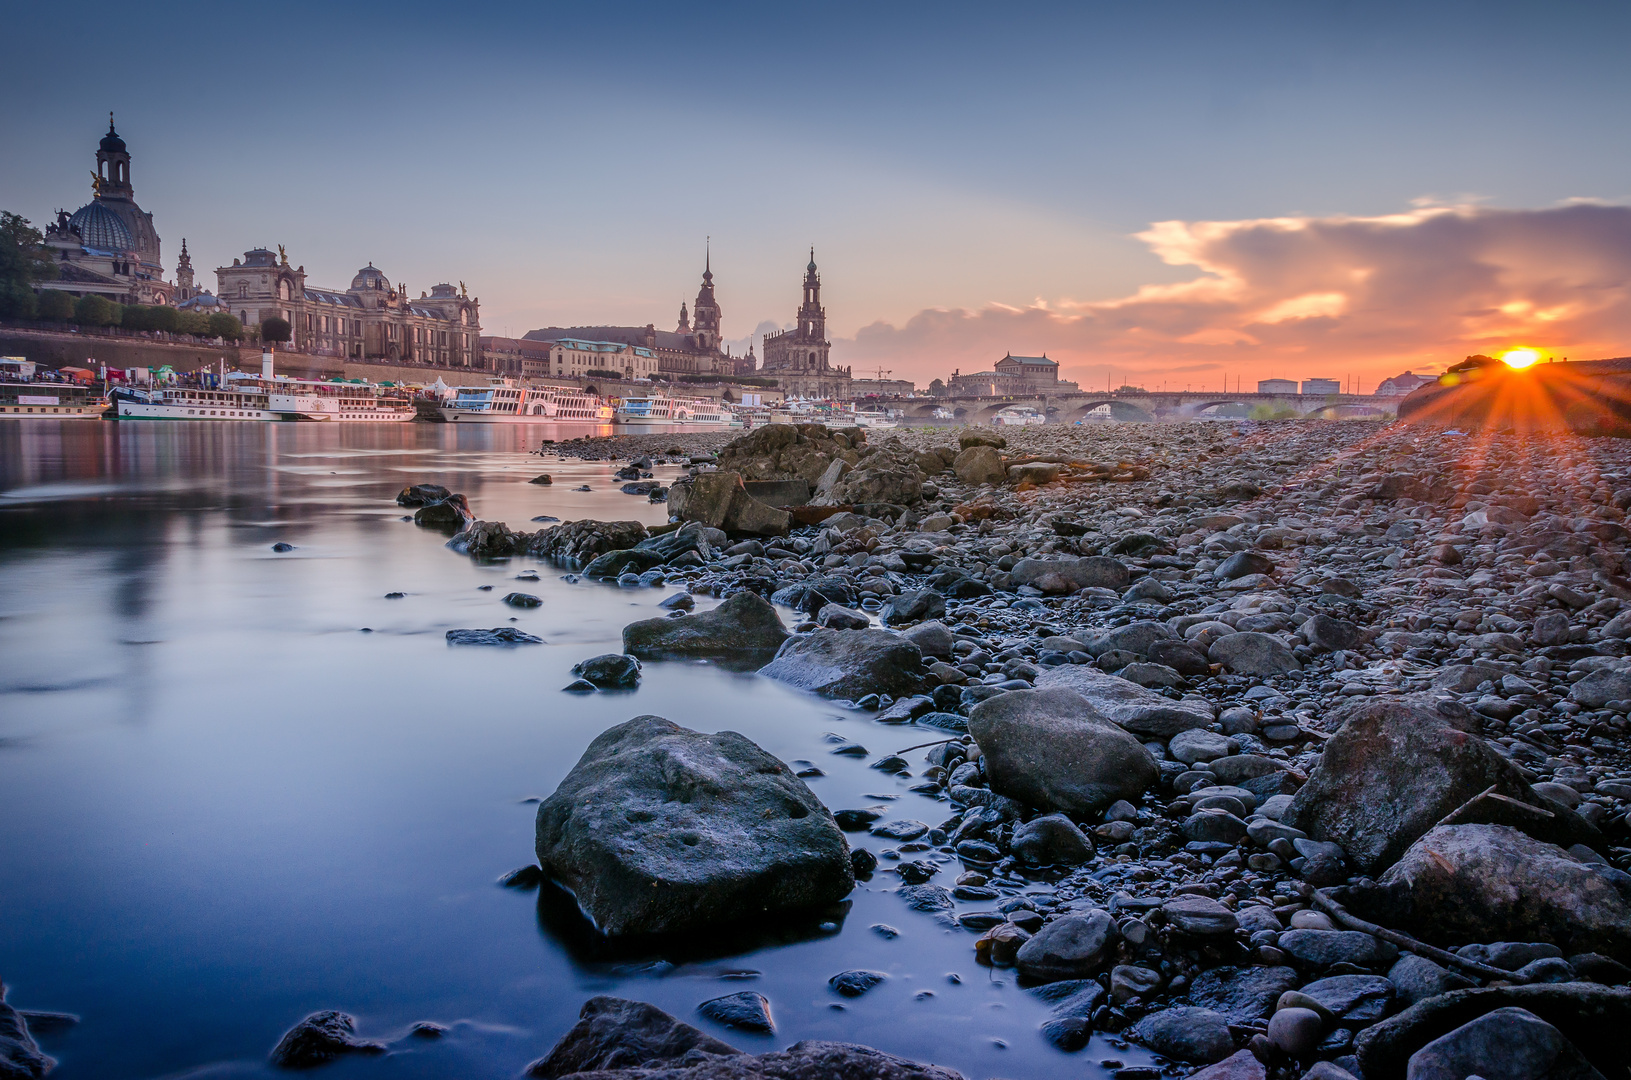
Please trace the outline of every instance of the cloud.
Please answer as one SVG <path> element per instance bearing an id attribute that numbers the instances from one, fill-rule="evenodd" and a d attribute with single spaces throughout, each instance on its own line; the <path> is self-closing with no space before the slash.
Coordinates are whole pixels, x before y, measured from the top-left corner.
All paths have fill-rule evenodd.
<path id="1" fill-rule="evenodd" d="M 1233 221 L 1157 222 L 1137 236 L 1164 262 L 1197 271 L 1188 281 L 1144 286 L 1129 296 L 1098 302 L 1057 300 L 1020 307 L 994 302 L 978 309 L 924 309 L 900 325 L 874 322 L 840 345 L 842 362 L 887 363 L 923 382 L 953 370 L 986 370 L 1006 352 L 1050 355 L 1070 374 L 1100 379 L 1108 369 L 1158 383 L 1162 375 L 1218 373 L 1251 378 L 1358 374 L 1366 384 L 1408 368 L 1430 370 L 1473 354 L 1526 345 L 1576 359 L 1631 353 L 1631 207 L 1573 201 L 1550 209 L 1505 210 L 1473 205 L 1419 206 L 1405 213 L 1371 217 L 1291 217 Z"/>

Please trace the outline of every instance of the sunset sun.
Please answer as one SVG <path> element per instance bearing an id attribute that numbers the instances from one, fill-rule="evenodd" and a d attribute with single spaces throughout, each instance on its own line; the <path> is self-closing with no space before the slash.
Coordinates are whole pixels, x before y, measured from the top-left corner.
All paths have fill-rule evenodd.
<path id="1" fill-rule="evenodd" d="M 1521 348 L 1507 351 L 1501 355 L 1501 360 L 1510 367 L 1516 370 L 1528 369 L 1539 361 L 1540 355 L 1535 349 Z"/>

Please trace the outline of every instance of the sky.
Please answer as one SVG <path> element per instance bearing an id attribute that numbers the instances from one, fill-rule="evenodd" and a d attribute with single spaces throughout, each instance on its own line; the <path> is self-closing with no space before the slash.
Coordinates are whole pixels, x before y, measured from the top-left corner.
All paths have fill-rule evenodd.
<path id="1" fill-rule="evenodd" d="M 63 10 L 8 0 L 0 43 L 0 207 L 40 222 L 89 200 L 88 172 L 110 108 L 130 148 L 137 201 L 153 214 L 170 270 L 184 236 L 204 282 L 249 247 L 283 245 L 316 285 L 341 288 L 369 261 L 414 293 L 460 280 L 481 300 L 484 332 L 516 337 L 537 326 L 618 323 L 672 328 L 710 250 L 726 337 L 735 351 L 793 321 L 810 245 L 822 271 L 834 362 L 917 381 L 988 368 L 1005 353 L 1049 355 L 1081 383 L 1203 388 L 1273 377 L 1337 376 L 1368 390 L 1382 377 L 1522 345 L 1575 359 L 1631 354 L 1631 141 L 1625 138 L 1631 6 L 1601 3 L 685 4 L 280 5 L 274 20 L 261 9 L 175 2 L 160 9 L 92 2 Z"/>

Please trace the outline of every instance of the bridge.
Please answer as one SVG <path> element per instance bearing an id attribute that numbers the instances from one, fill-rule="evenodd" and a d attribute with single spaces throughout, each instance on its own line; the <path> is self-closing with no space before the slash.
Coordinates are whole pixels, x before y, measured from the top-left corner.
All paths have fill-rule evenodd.
<path id="1" fill-rule="evenodd" d="M 1085 392 L 1020 395 L 923 398 L 919 397 L 889 397 L 868 399 L 866 403 L 900 411 L 907 423 L 949 422 L 935 414 L 944 409 L 960 424 L 988 424 L 999 412 L 1027 406 L 1043 414 L 1049 423 L 1073 424 L 1093 416 L 1128 422 L 1246 417 L 1273 418 L 1377 418 L 1397 416 L 1398 398 L 1353 394 L 1229 393 L 1215 392 Z"/>

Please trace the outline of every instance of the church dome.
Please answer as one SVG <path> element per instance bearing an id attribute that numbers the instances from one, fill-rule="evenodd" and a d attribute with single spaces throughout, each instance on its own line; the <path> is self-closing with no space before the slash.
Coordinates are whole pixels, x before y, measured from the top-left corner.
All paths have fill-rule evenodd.
<path id="1" fill-rule="evenodd" d="M 87 247 L 107 251 L 122 252 L 134 250 L 136 245 L 127 225 L 119 216 L 99 201 L 93 201 L 75 212 L 68 221 L 70 225 L 78 228 L 82 244 Z"/>
<path id="2" fill-rule="evenodd" d="M 390 286 L 384 274 L 370 264 L 358 272 L 351 283 L 350 290 L 388 290 Z"/>
<path id="3" fill-rule="evenodd" d="M 99 148 L 102 152 L 113 153 L 123 153 L 127 152 L 126 144 L 116 132 L 110 116 L 110 124 L 109 131 L 100 141 Z"/>

